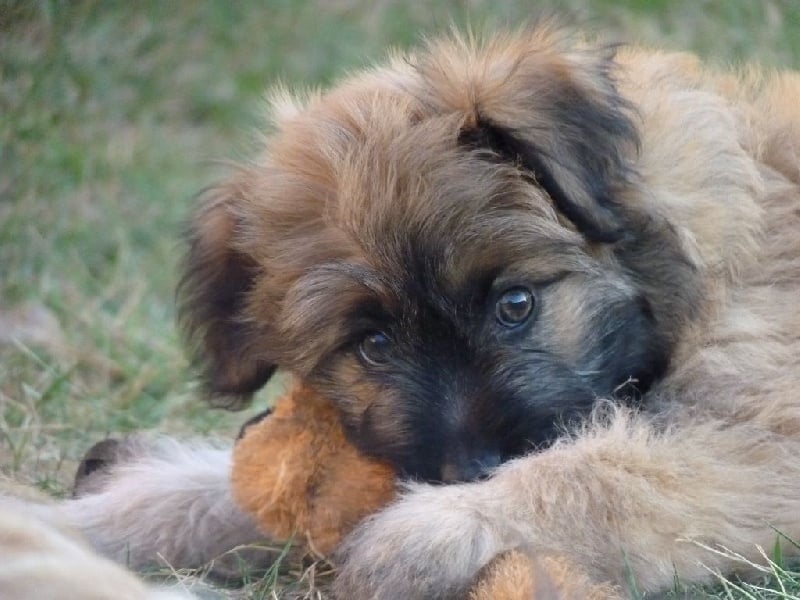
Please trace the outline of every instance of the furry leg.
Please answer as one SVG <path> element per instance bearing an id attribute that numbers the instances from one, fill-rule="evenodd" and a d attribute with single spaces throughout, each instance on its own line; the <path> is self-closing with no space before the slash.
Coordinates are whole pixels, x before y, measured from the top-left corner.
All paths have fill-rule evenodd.
<path id="1" fill-rule="evenodd" d="M 215 446 L 204 443 L 183 443 L 167 438 L 148 439 L 133 437 L 120 442 L 119 461 L 91 476 L 96 478 L 87 494 L 62 502 L 60 509 L 66 521 L 83 534 L 99 553 L 136 569 L 151 565 L 169 565 L 175 568 L 190 568 L 202 566 L 236 547 L 264 540 L 253 519 L 238 508 L 231 495 L 230 477 L 231 467 L 231 448 Z"/>
<path id="2" fill-rule="evenodd" d="M 0 554 L 2 561 L 0 568 L 0 598 L 50 598 L 54 600 L 73 598 L 112 598 L 120 600 L 189 600 L 194 597 L 188 591 L 177 589 L 160 589 L 148 586 L 133 575 L 111 561 L 92 552 L 79 537 L 62 519 L 63 515 L 54 504 L 42 504 L 0 494 Z"/>
<path id="3" fill-rule="evenodd" d="M 592 580 L 627 589 L 627 577 L 633 577 L 641 593 L 668 589 L 676 576 L 687 582 L 709 581 L 713 571 L 728 573 L 743 566 L 734 559 L 709 548 L 726 548 L 756 562 L 763 561 L 758 548 L 772 548 L 779 531 L 795 539 L 800 535 L 800 436 L 744 422 L 726 421 L 689 422 L 666 429 L 653 427 L 646 419 L 621 412 L 610 420 L 546 451 L 506 464 L 488 481 L 450 486 L 415 485 L 403 499 L 368 520 L 347 540 L 339 558 L 343 564 L 337 583 L 338 598 L 353 600 L 381 598 L 446 599 L 462 596 L 481 568 L 499 554 L 521 546 L 543 556 L 561 556 L 585 570 Z"/>

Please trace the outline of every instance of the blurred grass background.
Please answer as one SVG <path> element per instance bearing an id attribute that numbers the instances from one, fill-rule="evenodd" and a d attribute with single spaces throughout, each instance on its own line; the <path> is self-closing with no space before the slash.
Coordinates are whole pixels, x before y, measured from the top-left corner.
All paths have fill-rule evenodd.
<path id="1" fill-rule="evenodd" d="M 195 193 L 223 173 L 217 161 L 247 157 L 255 138 L 262 95 L 268 84 L 281 80 L 294 87 L 327 84 L 345 72 L 380 59 L 388 46 L 407 46 L 453 22 L 479 28 L 521 24 L 538 13 L 566 13 L 573 21 L 615 40 L 692 50 L 720 64 L 748 60 L 775 67 L 800 67 L 800 0 L 647 0 L 541 2 L 473 0 L 345 0 L 137 1 L 99 0 L 0 2 L 0 473 L 59 494 L 67 492 L 77 460 L 91 443 L 109 434 L 145 429 L 230 437 L 245 417 L 208 409 L 198 397 L 174 327 L 173 293 L 182 249 L 180 235 Z M 275 386 L 256 401 L 266 403 Z"/>

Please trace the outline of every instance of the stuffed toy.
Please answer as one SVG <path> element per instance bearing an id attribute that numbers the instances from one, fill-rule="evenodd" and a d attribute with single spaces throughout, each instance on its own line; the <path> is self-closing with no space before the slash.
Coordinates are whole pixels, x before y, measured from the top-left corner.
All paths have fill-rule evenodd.
<path id="1" fill-rule="evenodd" d="M 274 539 L 304 541 L 311 550 L 321 556 L 328 556 L 342 539 L 361 519 L 390 502 L 395 495 L 396 483 L 395 471 L 388 465 L 366 457 L 347 441 L 336 410 L 328 400 L 301 383 L 295 382 L 286 394 L 279 399 L 272 411 L 245 425 L 234 448 L 232 480 L 234 497 L 242 508 L 254 516 L 264 532 Z"/>
<path id="2" fill-rule="evenodd" d="M 253 515 L 264 533 L 272 539 L 302 541 L 317 555 L 329 556 L 341 540 L 362 519 L 390 502 L 397 493 L 396 473 L 389 465 L 364 456 L 347 441 L 336 410 L 328 400 L 300 382 L 294 382 L 287 393 L 278 400 L 273 410 L 245 424 L 234 449 L 232 476 L 234 497 L 243 509 Z M 593 584 L 581 570 L 562 557 L 540 555 L 532 550 L 520 548 L 499 555 L 482 570 L 470 591 L 469 600 L 606 600 L 619 597 L 611 587 Z"/>

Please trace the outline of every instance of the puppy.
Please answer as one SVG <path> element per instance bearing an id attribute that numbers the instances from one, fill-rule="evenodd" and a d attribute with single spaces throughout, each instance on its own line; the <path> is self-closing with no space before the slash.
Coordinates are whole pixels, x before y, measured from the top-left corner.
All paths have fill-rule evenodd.
<path id="1" fill-rule="evenodd" d="M 340 549 L 339 598 L 463 598 L 479 573 L 519 572 L 519 555 L 532 567 L 571 565 L 594 599 L 626 596 L 632 579 L 643 594 L 668 588 L 676 578 L 699 583 L 738 567 L 721 546 L 754 561 L 781 534 L 800 539 L 800 293 L 800 76 L 794 73 L 723 73 L 705 67 L 689 55 L 606 47 L 582 41 L 546 23 L 523 32 L 482 38 L 452 36 L 347 79 L 328 92 L 295 97 L 281 91 L 273 97 L 274 129 L 262 154 L 210 191 L 192 223 L 181 300 L 182 321 L 211 395 L 223 404 L 240 404 L 267 382 L 277 366 L 290 371 L 334 401 L 352 443 L 415 481 L 401 499 L 362 524 Z M 136 523 L 136 507 L 146 505 L 166 540 L 190 539 L 195 553 L 253 534 L 240 512 L 226 534 L 223 520 L 213 519 L 213 541 L 200 528 L 188 537 L 175 504 L 198 498 L 194 519 L 231 502 L 224 459 L 211 464 L 188 458 L 209 493 L 197 494 L 195 474 L 182 472 L 159 485 L 138 485 L 135 478 L 158 480 L 152 468 L 128 467 L 103 479 L 113 501 L 96 503 L 94 494 L 74 501 L 71 522 L 97 540 L 117 540 L 117 513 Z M 159 552 L 157 536 L 147 535 L 130 551 L 145 559 Z M 130 474 L 136 503 L 114 482 Z"/>
<path id="2" fill-rule="evenodd" d="M 609 50 L 561 50 L 554 32 L 542 29 L 518 39 L 498 39 L 479 52 L 465 42 L 445 43 L 419 55 L 355 77 L 328 94 L 309 98 L 303 107 L 286 97 L 276 99 L 277 131 L 263 157 L 214 190 L 193 224 L 181 312 L 213 396 L 245 397 L 265 383 L 278 364 L 305 379 L 337 404 L 351 438 L 362 451 L 393 463 L 407 477 L 450 482 L 477 478 L 505 461 L 548 445 L 563 427 L 587 415 L 597 397 L 638 401 L 665 372 L 682 330 L 701 308 L 704 277 L 682 247 L 681 232 L 640 203 L 635 158 L 641 135 L 632 102 L 616 90 Z"/>
<path id="3" fill-rule="evenodd" d="M 278 366 L 297 374 L 336 403 L 350 438 L 364 453 L 389 461 L 406 477 L 456 486 L 412 485 L 404 498 L 364 524 L 342 548 L 338 591 L 341 598 L 457 598 L 490 560 L 517 547 L 584 566 L 588 577 L 623 592 L 630 577 L 644 593 L 669 587 L 676 578 L 701 582 L 735 565 L 707 547 L 726 547 L 752 559 L 776 541 L 776 531 L 800 538 L 800 287 L 800 76 L 793 73 L 720 73 L 688 55 L 603 47 L 577 39 L 544 23 L 526 32 L 482 38 L 453 36 L 349 78 L 328 92 L 295 97 L 280 92 L 273 98 L 274 131 L 261 155 L 210 191 L 193 223 L 182 295 L 182 318 L 212 396 L 236 404 L 262 386 Z"/>

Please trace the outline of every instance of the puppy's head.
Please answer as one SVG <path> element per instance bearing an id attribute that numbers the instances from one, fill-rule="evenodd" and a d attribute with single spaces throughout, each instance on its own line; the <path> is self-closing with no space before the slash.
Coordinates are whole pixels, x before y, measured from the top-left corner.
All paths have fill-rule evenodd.
<path id="1" fill-rule="evenodd" d="M 469 480 L 504 460 L 552 440 L 560 426 L 586 413 L 597 397 L 608 397 L 628 382 L 643 390 L 665 370 L 671 340 L 666 332 L 678 311 L 674 296 L 663 302 L 664 280 L 675 288 L 680 259 L 668 234 L 657 230 L 625 206 L 638 187 L 632 165 L 638 140 L 632 114 L 614 87 L 612 52 L 572 48 L 557 31 L 541 28 L 520 35 L 497 37 L 486 43 L 457 39 L 430 45 L 424 52 L 349 79 L 331 91 L 298 104 L 279 100 L 281 116 L 264 155 L 213 190 L 193 222 L 181 312 L 212 394 L 228 398 L 250 396 L 280 366 L 303 377 L 337 403 L 352 441 L 369 454 L 390 460 L 405 474 L 431 480 Z"/>

